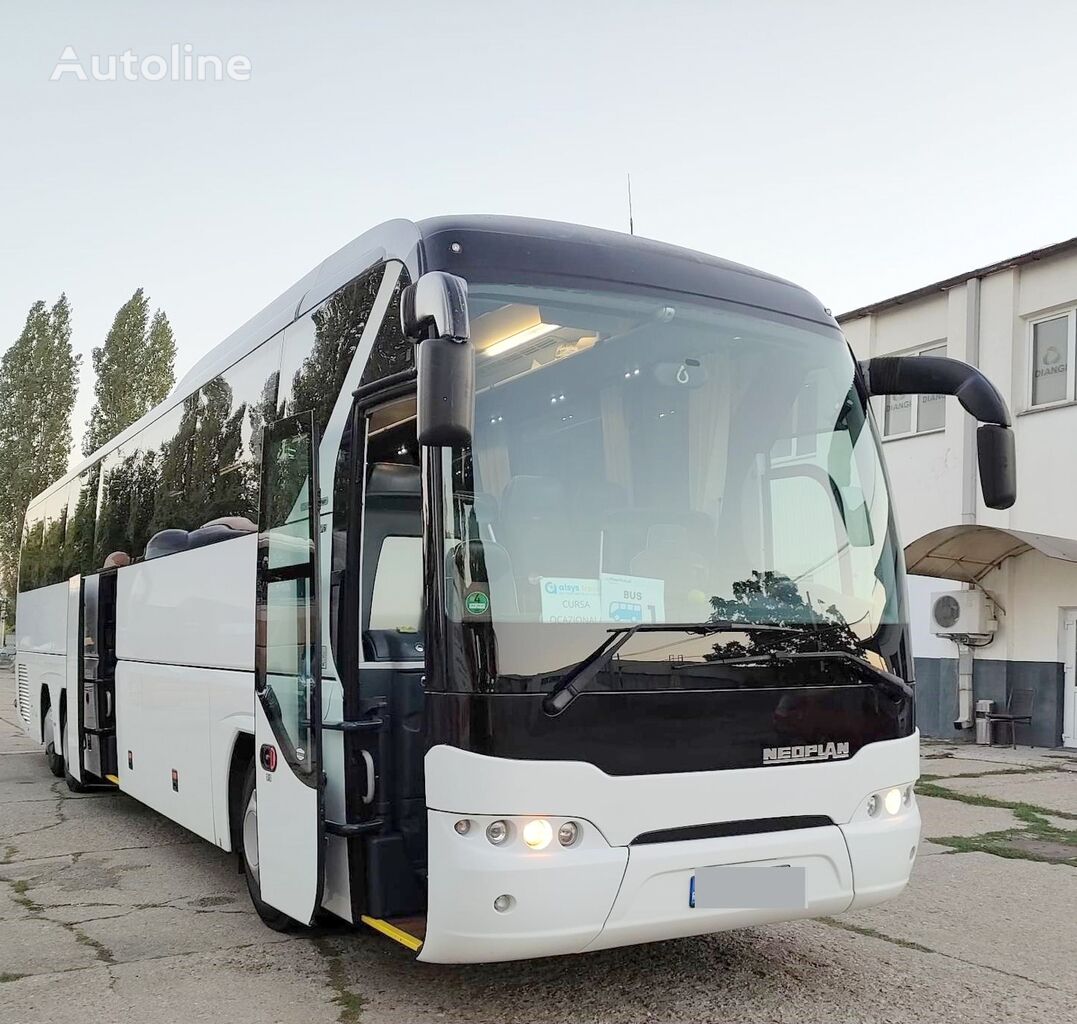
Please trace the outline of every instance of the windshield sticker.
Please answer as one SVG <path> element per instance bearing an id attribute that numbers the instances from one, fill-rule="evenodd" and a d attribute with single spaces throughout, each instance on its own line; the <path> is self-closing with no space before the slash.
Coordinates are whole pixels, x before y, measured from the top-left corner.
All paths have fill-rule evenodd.
<path id="1" fill-rule="evenodd" d="M 601 596 L 605 620 L 617 623 L 655 623 L 664 621 L 664 580 L 650 578 L 603 573 L 601 577 Z"/>
<path id="2" fill-rule="evenodd" d="M 584 578 L 540 577 L 541 603 L 541 617 L 543 622 L 604 622 L 601 588 L 598 580 Z"/>
<path id="3" fill-rule="evenodd" d="M 490 604 L 489 596 L 484 591 L 473 591 L 467 594 L 465 601 L 465 607 L 467 612 L 471 615 L 476 616 L 480 616 L 484 615 L 488 612 Z"/>

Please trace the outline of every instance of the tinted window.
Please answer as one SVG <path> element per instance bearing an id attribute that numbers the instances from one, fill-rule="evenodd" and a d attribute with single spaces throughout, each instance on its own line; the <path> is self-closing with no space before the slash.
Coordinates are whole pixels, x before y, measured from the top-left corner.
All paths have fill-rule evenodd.
<path id="1" fill-rule="evenodd" d="M 168 414 L 159 429 L 155 462 L 156 497 L 150 529 L 144 533 L 146 540 L 164 529 L 196 530 L 219 519 L 229 519 L 236 537 L 257 527 L 262 428 L 277 417 L 276 396 L 280 338 L 264 344 L 184 401 L 182 406 Z M 147 459 L 155 446 L 146 444 Z"/>
<path id="2" fill-rule="evenodd" d="M 339 395 L 360 339 L 369 319 L 385 270 L 384 265 L 375 268 L 338 291 L 287 329 L 284 334 L 284 350 L 281 367 L 281 401 L 286 417 L 308 410 L 314 410 L 317 429 L 323 432 Z"/>
<path id="3" fill-rule="evenodd" d="M 44 586 L 61 582 L 64 578 L 64 549 L 67 523 L 68 487 L 63 487 L 45 500 L 45 523 L 42 536 L 41 565 L 41 575 L 39 585 Z"/>
<path id="4" fill-rule="evenodd" d="M 196 489 L 205 496 L 199 525 L 222 517 L 244 519 L 256 527 L 258 518 L 262 433 L 264 425 L 276 418 L 277 369 L 281 344 L 277 341 L 264 346 L 224 373 L 203 390 L 203 408 L 198 441 L 201 456 L 197 468 L 203 478 L 196 481 Z"/>
<path id="5" fill-rule="evenodd" d="M 132 552 L 130 521 L 133 481 L 137 468 L 137 454 L 134 441 L 130 441 L 122 448 L 113 450 L 102 459 L 97 525 L 92 563 L 93 570 L 100 569 L 110 554 L 121 552 L 131 556 Z"/>
<path id="6" fill-rule="evenodd" d="M 151 536 L 164 529 L 189 529 L 192 521 L 189 497 L 193 492 L 193 481 L 195 466 L 195 445 L 199 418 L 200 400 L 199 393 L 187 397 L 180 406 L 170 411 L 159 424 L 153 424 L 160 430 L 159 467 L 158 486 L 150 532 Z"/>
<path id="7" fill-rule="evenodd" d="M 88 574 L 94 571 L 93 555 L 97 505 L 100 479 L 100 464 L 85 471 L 69 485 L 68 500 L 68 523 L 65 547 L 65 579 L 77 574 Z"/>
<path id="8" fill-rule="evenodd" d="M 414 364 L 414 345 L 406 340 L 401 330 L 399 308 L 401 291 L 409 282 L 407 271 L 399 264 L 388 264 L 387 273 L 400 273 L 387 307 L 359 384 L 367 384 L 407 368 Z M 352 449 L 352 433 L 350 420 L 345 426 L 336 463 L 334 483 L 334 568 L 343 566 L 344 552 L 342 547 L 351 495 L 348 470 Z"/>
<path id="9" fill-rule="evenodd" d="M 415 345 L 404 336 L 400 321 L 400 298 L 402 290 L 411 282 L 406 270 L 401 265 L 399 275 L 373 347 L 363 371 L 360 383 L 367 384 L 406 369 L 414 365 Z M 390 265 L 389 272 L 396 272 L 396 264 Z"/>
<path id="10" fill-rule="evenodd" d="M 42 501 L 28 509 L 24 531 L 24 538 L 20 561 L 19 588 L 20 592 L 31 590 L 42 585 L 40 567 L 45 515 L 45 507 Z"/>

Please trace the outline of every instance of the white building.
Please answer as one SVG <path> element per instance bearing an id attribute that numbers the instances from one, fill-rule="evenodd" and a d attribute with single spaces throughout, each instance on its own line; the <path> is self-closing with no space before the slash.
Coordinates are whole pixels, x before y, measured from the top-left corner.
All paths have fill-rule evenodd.
<path id="1" fill-rule="evenodd" d="M 986 509 L 976 482 L 975 425 L 953 398 L 889 398 L 877 407 L 910 575 L 910 607 L 918 688 L 918 722 L 924 735 L 971 739 L 970 729 L 954 729 L 958 718 L 968 721 L 969 701 L 958 701 L 971 669 L 972 699 L 992 698 L 1000 710 L 1017 690 L 1033 690 L 1033 727 L 1017 727 L 1017 742 L 1077 747 L 1077 706 L 1074 665 L 1077 646 L 1077 380 L 1077 242 L 1075 238 L 845 313 L 838 317 L 857 357 L 919 353 L 944 354 L 979 366 L 1005 396 L 1014 419 L 1018 467 L 1018 500 L 1008 511 Z M 964 588 L 981 589 L 994 605 L 997 628 L 989 645 L 967 652 L 959 674 L 959 644 L 932 634 L 931 593 Z"/>

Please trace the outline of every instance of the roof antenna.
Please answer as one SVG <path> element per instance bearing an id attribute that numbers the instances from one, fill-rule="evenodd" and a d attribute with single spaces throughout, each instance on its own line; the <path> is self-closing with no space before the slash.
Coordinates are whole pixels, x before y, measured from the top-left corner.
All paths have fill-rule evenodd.
<path id="1" fill-rule="evenodd" d="M 627 176 L 628 211 L 629 213 L 629 225 L 630 235 L 634 235 L 634 228 L 632 204 L 631 179 L 630 172 L 626 172 Z"/>

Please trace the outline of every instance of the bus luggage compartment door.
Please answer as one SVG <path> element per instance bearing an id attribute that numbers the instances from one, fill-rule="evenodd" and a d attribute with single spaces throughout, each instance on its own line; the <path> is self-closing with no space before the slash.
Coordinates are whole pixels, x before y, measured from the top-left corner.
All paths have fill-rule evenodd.
<path id="1" fill-rule="evenodd" d="M 255 668 L 255 717 L 257 821 L 261 899 L 302 924 L 310 924 L 321 901 L 325 858 L 324 785 L 321 751 L 321 630 L 318 593 L 319 492 L 317 482 L 317 440 L 312 413 L 305 413 L 274 423 L 264 431 L 257 576 L 257 606 Z"/>

